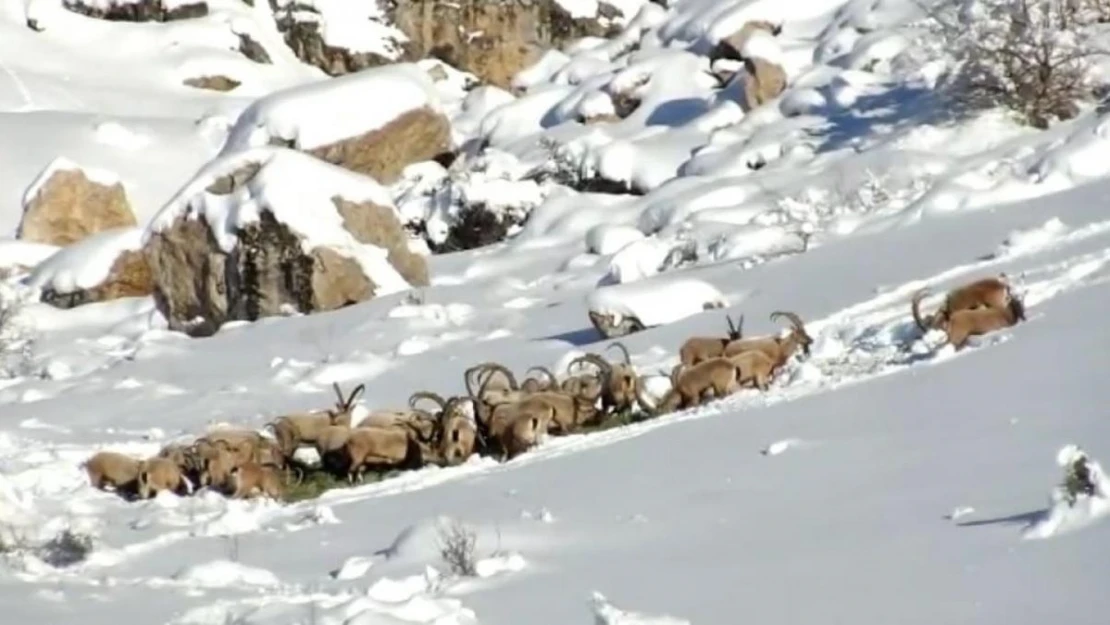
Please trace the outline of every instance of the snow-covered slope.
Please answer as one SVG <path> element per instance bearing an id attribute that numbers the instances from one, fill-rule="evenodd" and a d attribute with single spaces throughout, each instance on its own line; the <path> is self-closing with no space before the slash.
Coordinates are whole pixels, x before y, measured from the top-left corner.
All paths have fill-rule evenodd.
<path id="1" fill-rule="evenodd" d="M 551 53 L 519 78 L 520 97 L 481 88 L 464 94 L 452 80 L 437 85 L 458 141 L 488 146 L 450 170 L 422 162 L 389 190 L 404 214 L 447 219 L 441 186 L 530 213 L 516 237 L 494 246 L 429 258 L 431 286 L 320 314 L 231 323 L 205 340 L 170 332 L 151 298 L 128 298 L 63 310 L 29 300 L 2 337 L 0 399 L 0 596 L 5 622 L 290 625 L 294 623 L 616 624 L 761 622 L 882 624 L 1100 622 L 1110 603 L 1101 591 L 1100 560 L 1110 542 L 1101 498 L 1069 508 L 1049 496 L 1061 476 L 1056 450 L 1074 442 L 1097 460 L 1110 457 L 1103 372 L 1110 368 L 1110 221 L 1105 210 L 1110 123 L 1093 110 L 1041 133 L 1017 125 L 997 111 L 958 121 L 938 116 L 928 44 L 914 37 L 912 1 L 783 3 L 687 0 L 644 7 L 619 37 Z M 789 363 L 767 394 L 750 390 L 700 407 L 597 433 L 555 437 L 507 464 L 478 456 L 452 468 L 427 468 L 295 503 L 228 500 L 211 492 L 130 502 L 91 488 L 79 464 L 98 449 L 145 455 L 221 422 L 259 427 L 277 415 L 331 404 L 332 384 L 366 384 L 365 408 L 403 407 L 411 391 L 462 392 L 464 368 L 494 360 L 520 372 L 533 364 L 561 368 L 572 356 L 606 347 L 586 316 L 590 307 L 636 315 L 650 328 L 623 338 L 639 371 L 659 387 L 686 336 L 725 333 L 724 315 L 744 315 L 747 335 L 777 332 L 769 312 L 796 311 L 814 340 L 811 357 Z M 242 28 L 283 49 L 264 2 L 211 1 L 209 17 L 166 24 L 107 23 L 65 12 L 56 1 L 0 2 L 0 120 L 7 140 L 0 148 L 0 226 L 14 233 L 25 187 L 57 157 L 110 171 L 123 181 L 142 227 L 219 154 L 240 112 L 275 89 L 323 80 L 320 72 L 274 52 L 272 65 L 243 66 L 222 54 Z M 1027 322 L 980 338 L 959 353 L 913 327 L 908 298 L 923 285 L 935 292 L 1004 271 L 1027 305 Z M 747 114 L 705 72 L 712 45 L 754 18 L 785 23 L 776 45 L 791 85 L 779 100 Z M 634 187 L 640 195 L 581 192 L 525 174 L 551 156 L 556 142 L 564 165 Z M 477 531 L 478 575 L 456 579 L 439 556 L 440 529 L 454 520 Z M 46 542 L 66 528 L 95 538 L 88 559 L 63 568 L 20 546 Z M 3 267 L 22 265 L 40 277 L 72 265 L 47 246 L 0 242 Z M 636 89 L 640 107 L 621 121 L 587 126 L 574 120 L 605 111 L 599 100 Z M 186 89 L 180 79 L 209 72 L 231 74 L 244 85 L 227 95 Z M 33 297 L 18 275 L 3 284 L 0 303 Z M 725 307 L 702 311 L 702 298 Z M 31 12 L 42 33 L 25 27 Z"/>

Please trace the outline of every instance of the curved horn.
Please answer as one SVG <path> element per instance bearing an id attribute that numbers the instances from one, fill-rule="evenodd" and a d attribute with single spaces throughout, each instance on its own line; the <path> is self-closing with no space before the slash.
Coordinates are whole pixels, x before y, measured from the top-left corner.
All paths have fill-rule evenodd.
<path id="1" fill-rule="evenodd" d="M 770 320 L 774 321 L 780 317 L 784 317 L 788 319 L 794 328 L 798 330 L 804 330 L 804 325 L 800 318 L 795 313 L 784 311 L 776 311 L 771 313 Z"/>
<path id="2" fill-rule="evenodd" d="M 596 354 L 589 353 L 572 360 L 568 365 L 568 371 L 575 364 L 581 362 L 585 362 L 596 365 L 601 369 L 601 373 L 608 379 L 612 373 L 612 365 Z"/>
<path id="3" fill-rule="evenodd" d="M 542 373 L 548 377 L 548 387 L 553 388 L 557 383 L 557 379 L 555 375 L 549 368 L 541 366 L 533 366 L 526 371 L 526 373 L 533 371 L 537 371 Z"/>
<path id="4" fill-rule="evenodd" d="M 438 404 L 442 412 L 446 409 L 446 403 L 442 396 L 430 391 L 418 391 L 413 393 L 410 396 L 408 404 L 413 410 L 417 409 L 416 404 L 419 400 L 424 399 L 430 400 Z"/>
<path id="5" fill-rule="evenodd" d="M 365 384 L 360 384 L 356 386 L 343 404 L 345 409 L 350 410 L 353 405 L 355 400 L 362 395 L 365 391 Z"/>
<path id="6" fill-rule="evenodd" d="M 508 378 L 511 390 L 519 390 L 518 382 L 512 372 L 505 366 L 495 362 L 485 362 L 476 366 L 479 370 L 479 380 L 481 380 L 481 374 L 487 371 L 497 371 L 502 373 Z M 485 383 L 489 381 L 489 377 L 482 383 L 483 387 Z"/>
<path id="7" fill-rule="evenodd" d="M 339 406 L 344 404 L 344 397 L 339 385 L 338 382 L 333 382 L 333 388 L 335 392 Z"/>
<path id="8" fill-rule="evenodd" d="M 628 349 L 621 342 L 617 341 L 612 343 L 606 347 L 606 350 L 616 347 L 622 352 L 624 359 L 624 365 L 631 365 L 631 358 Z"/>
<path id="9" fill-rule="evenodd" d="M 931 319 L 923 319 L 920 312 L 920 301 L 928 291 L 926 287 L 915 292 L 911 299 L 911 310 L 914 321 L 920 331 L 924 333 L 928 331 L 928 326 L 932 323 Z"/>

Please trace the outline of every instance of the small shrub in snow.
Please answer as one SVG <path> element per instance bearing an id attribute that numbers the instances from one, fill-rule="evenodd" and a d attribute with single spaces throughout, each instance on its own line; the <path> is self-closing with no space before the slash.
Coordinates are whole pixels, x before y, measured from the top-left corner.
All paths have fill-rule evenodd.
<path id="1" fill-rule="evenodd" d="M 33 334 L 23 321 L 24 300 L 21 293 L 8 285 L 0 285 L 0 376 L 9 378 L 27 375 L 30 371 L 33 364 L 35 341 Z"/>
<path id="2" fill-rule="evenodd" d="M 1052 119 L 1067 120 L 1078 114 L 1077 102 L 1092 98 L 1095 86 L 1090 81 L 1093 57 L 1105 54 L 1091 38 L 1091 27 L 1106 20 L 1108 3 L 1103 0 L 948 0 L 931 13 L 932 20 L 956 64 L 949 81 L 949 91 L 958 105 L 965 110 L 979 110 L 1003 106 L 1015 112 L 1027 123 L 1038 128 L 1046 128 Z"/>
<path id="3" fill-rule="evenodd" d="M 482 205 L 461 206 L 454 222 L 449 228 L 446 240 L 439 244 L 431 243 L 431 248 L 437 253 L 460 251 L 485 246 L 502 241 L 507 237 L 512 226 L 517 225 Z"/>
<path id="4" fill-rule="evenodd" d="M 46 563 L 59 568 L 66 567 L 84 561 L 92 551 L 94 544 L 91 536 L 67 528 L 40 546 L 37 550 L 38 557 Z"/>
<path id="5" fill-rule="evenodd" d="M 477 563 L 476 553 L 477 537 L 475 532 L 464 524 L 456 520 L 445 523 L 441 523 L 438 532 L 440 555 L 444 562 L 452 573 L 459 576 L 477 576 L 476 562 Z"/>
<path id="6" fill-rule="evenodd" d="M 1064 480 L 1059 487 L 1062 498 L 1070 506 L 1074 506 L 1081 497 L 1093 497 L 1101 493 L 1101 471 L 1097 466 L 1093 465 L 1086 453 L 1076 446 L 1070 445 L 1061 450 L 1058 459 L 1065 472 Z"/>
<path id="7" fill-rule="evenodd" d="M 64 529 L 48 540 L 37 545 L 11 527 L 5 527 L 0 532 L 0 556 L 19 558 L 25 556 L 30 556 L 59 569 L 85 561 L 94 548 L 93 536 L 68 528 Z"/>

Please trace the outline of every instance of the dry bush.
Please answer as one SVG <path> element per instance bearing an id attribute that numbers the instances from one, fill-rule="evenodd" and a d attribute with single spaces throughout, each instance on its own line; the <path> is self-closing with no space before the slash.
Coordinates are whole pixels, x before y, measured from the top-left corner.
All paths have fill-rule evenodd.
<path id="1" fill-rule="evenodd" d="M 477 537 L 475 532 L 460 521 L 453 520 L 448 523 L 441 523 L 438 529 L 440 556 L 453 574 L 460 576 L 477 576 L 476 565 L 476 551 Z"/>
<path id="2" fill-rule="evenodd" d="M 29 374 L 33 365 L 35 342 L 33 334 L 22 321 L 24 304 L 18 293 L 8 288 L 0 289 L 0 377 L 12 378 Z"/>
<path id="3" fill-rule="evenodd" d="M 39 558 L 52 566 L 60 568 L 69 566 L 84 561 L 93 549 L 94 543 L 91 536 L 67 528 L 43 544 L 36 550 Z"/>
<path id="4" fill-rule="evenodd" d="M 1105 53 L 1091 37 L 1091 27 L 1108 19 L 1110 6 L 1106 0 L 948 0 L 935 9 L 926 9 L 943 40 L 945 47 L 958 63 L 949 78 L 948 90 L 958 108 L 966 112 L 1003 106 L 1017 113 L 1023 121 L 1037 128 L 1046 128 L 1053 119 L 1066 120 L 1078 115 L 1078 102 L 1092 99 L 1096 86 L 1090 81 L 1092 61 Z"/>

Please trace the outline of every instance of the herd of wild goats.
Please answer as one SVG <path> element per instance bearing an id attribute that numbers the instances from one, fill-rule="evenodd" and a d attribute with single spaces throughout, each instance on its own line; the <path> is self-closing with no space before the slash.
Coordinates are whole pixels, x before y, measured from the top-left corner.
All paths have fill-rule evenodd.
<path id="1" fill-rule="evenodd" d="M 253 429 L 215 428 L 190 444 L 172 443 L 154 457 L 141 460 L 114 452 L 99 452 L 82 464 L 93 485 L 146 499 L 164 490 L 192 494 L 195 485 L 210 487 L 233 497 L 267 496 L 280 499 L 292 474 L 304 475 L 305 465 L 293 457 L 301 446 L 315 447 L 323 470 L 350 483 L 363 480 L 364 471 L 415 468 L 431 463 L 443 466 L 461 464 L 476 452 L 506 461 L 526 451 L 549 434 L 565 434 L 603 423 L 613 415 L 640 409 L 647 417 L 694 406 L 712 398 L 720 398 L 750 386 L 765 392 L 774 377 L 799 349 L 808 356 L 812 340 L 797 314 L 775 311 L 769 318 L 789 320 L 790 328 L 786 335 L 742 338 L 743 315 L 736 324 L 726 315 L 729 331 L 726 337 L 691 337 L 679 349 L 680 363 L 671 371 L 671 388 L 655 407 L 644 398 L 641 382 L 622 343 L 610 344 L 623 352 L 623 362 L 611 362 L 592 352 L 568 362 L 566 378 L 561 383 L 549 369 L 535 366 L 527 371 L 542 374 L 519 383 L 511 371 L 498 363 L 481 363 L 463 373 L 467 395 L 447 398 L 422 390 L 411 395 L 408 409 L 375 411 L 352 427 L 353 404 L 366 388 L 360 384 L 346 398 L 336 383 L 337 404 L 329 409 L 279 417 L 265 426 L 273 432 L 272 439 Z M 949 292 L 938 312 L 923 319 L 918 306 L 927 289 L 914 293 L 911 306 L 914 321 L 922 332 L 939 328 L 956 349 L 963 349 L 969 338 L 1009 327 L 1025 318 L 1023 301 L 1012 293 L 1003 276 L 980 279 Z M 593 365 L 596 371 L 570 374 L 578 364 Z M 421 401 L 436 405 L 429 409 L 418 407 Z"/>

